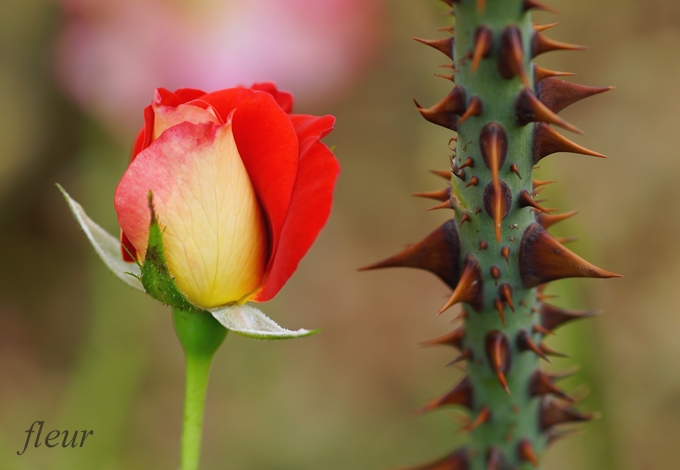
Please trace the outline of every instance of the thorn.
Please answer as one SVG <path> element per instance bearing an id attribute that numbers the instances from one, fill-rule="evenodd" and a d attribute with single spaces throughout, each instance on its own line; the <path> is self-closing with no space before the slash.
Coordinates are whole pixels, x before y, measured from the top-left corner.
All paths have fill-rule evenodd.
<path id="1" fill-rule="evenodd" d="M 453 171 L 453 175 L 454 175 L 463 181 L 467 180 L 466 179 L 466 174 L 464 169 L 455 169 L 457 170 Z"/>
<path id="2" fill-rule="evenodd" d="M 449 170 L 430 170 L 431 173 L 441 177 L 442 178 L 448 181 L 450 180 L 451 176 L 451 171 Z"/>
<path id="3" fill-rule="evenodd" d="M 531 377 L 529 388 L 530 396 L 539 396 L 549 394 L 553 394 L 570 402 L 573 402 L 572 398 L 563 390 L 555 385 L 552 380 L 551 376 L 539 370 L 536 370 Z"/>
<path id="4" fill-rule="evenodd" d="M 439 74 L 432 74 L 436 77 L 448 80 L 452 82 L 455 82 L 455 79 L 454 74 L 447 75 Z"/>
<path id="5" fill-rule="evenodd" d="M 542 24 L 534 23 L 532 25 L 533 29 L 538 32 L 541 32 L 557 26 L 561 23 L 557 22 L 553 22 L 553 23 Z"/>
<path id="6" fill-rule="evenodd" d="M 447 366 L 451 366 L 463 361 L 472 359 L 473 354 L 471 349 L 467 348 L 455 359 L 448 363 Z"/>
<path id="7" fill-rule="evenodd" d="M 513 163 L 510 168 L 510 170 L 514 173 L 521 179 L 522 179 L 521 175 L 519 171 L 518 165 L 515 163 Z"/>
<path id="8" fill-rule="evenodd" d="M 560 117 L 543 104 L 530 89 L 525 87 L 518 97 L 516 104 L 516 116 L 520 125 L 525 125 L 531 122 L 542 122 L 551 123 L 563 128 L 579 134 L 584 134 L 581 130 L 566 121 Z"/>
<path id="9" fill-rule="evenodd" d="M 512 298 L 512 289 L 510 285 L 504 282 L 499 288 L 499 293 L 502 300 L 507 303 L 510 308 L 514 313 L 515 311 Z"/>
<path id="10" fill-rule="evenodd" d="M 479 183 L 479 179 L 477 176 L 473 176 L 470 181 L 470 182 L 465 185 L 465 188 L 467 188 L 470 186 L 477 186 Z"/>
<path id="11" fill-rule="evenodd" d="M 540 463 L 537 456 L 535 451 L 531 443 L 528 439 L 523 439 L 518 443 L 517 454 L 520 460 L 529 462 L 535 467 L 539 467 Z"/>
<path id="12" fill-rule="evenodd" d="M 539 223 L 532 223 L 526 230 L 522 237 L 519 254 L 520 264 L 520 274 L 524 287 L 535 287 L 541 284 L 554 280 L 572 277 L 590 277 L 601 278 L 622 277 L 618 274 L 603 270 L 589 263 L 562 245 L 549 234 L 545 230 Z"/>
<path id="13" fill-rule="evenodd" d="M 486 5 L 486 0 L 476 0 L 476 6 L 477 14 L 481 15 L 485 13 Z"/>
<path id="14" fill-rule="evenodd" d="M 530 83 L 525 68 L 525 63 L 521 32 L 517 26 L 508 26 L 503 32 L 500 39 L 498 58 L 498 69 L 501 76 L 505 79 L 511 79 L 516 76 L 519 75 L 525 87 L 529 87 Z"/>
<path id="15" fill-rule="evenodd" d="M 494 299 L 494 306 L 497 310 L 499 313 L 501 321 L 504 327 L 506 325 L 504 311 L 504 305 L 503 301 L 499 298 L 497 297 L 495 298 Z"/>
<path id="16" fill-rule="evenodd" d="M 448 57 L 452 59 L 453 57 L 453 45 L 454 39 L 453 37 L 436 40 L 428 40 L 414 37 L 413 39 L 421 43 L 429 46 L 443 53 Z"/>
<path id="17" fill-rule="evenodd" d="M 534 163 L 538 163 L 543 158 L 548 155 L 558 152 L 567 152 L 587 155 L 602 158 L 606 158 L 606 156 L 588 149 L 577 144 L 564 137 L 545 123 L 536 123 L 534 130 L 533 159 Z"/>
<path id="18" fill-rule="evenodd" d="M 488 243 L 485 241 L 480 241 L 479 247 L 479 251 L 480 251 L 484 250 L 488 248 Z"/>
<path id="19" fill-rule="evenodd" d="M 476 311 L 481 312 L 483 308 L 484 295 L 483 290 L 483 283 L 479 263 L 470 253 L 464 260 L 462 272 L 459 282 L 449 298 L 439 311 L 439 315 L 456 303 L 461 302 L 465 302 L 472 306 Z"/>
<path id="20" fill-rule="evenodd" d="M 519 330 L 517 337 L 517 347 L 522 351 L 532 351 L 540 357 L 548 362 L 551 362 L 544 352 L 535 344 L 528 333 L 524 330 Z"/>
<path id="21" fill-rule="evenodd" d="M 550 330 L 553 330 L 569 321 L 592 317 L 600 313 L 596 311 L 574 311 L 560 308 L 550 304 L 542 303 L 540 307 L 541 323 L 544 327 Z"/>
<path id="22" fill-rule="evenodd" d="M 476 95 L 470 98 L 469 105 L 464 113 L 457 122 L 457 126 L 459 126 L 465 122 L 469 117 L 474 116 L 479 116 L 482 112 L 483 108 L 481 100 Z"/>
<path id="23" fill-rule="evenodd" d="M 535 33 L 532 42 L 532 46 L 533 58 L 545 52 L 557 50 L 575 50 L 584 51 L 588 49 L 588 46 L 575 45 L 554 40 L 546 37 L 539 33 Z"/>
<path id="24" fill-rule="evenodd" d="M 495 232 L 497 241 L 500 242 L 502 235 L 501 221 L 508 213 L 512 197 L 509 189 L 504 182 L 502 188 L 499 174 L 500 170 L 506 159 L 508 145 L 506 132 L 500 124 L 493 122 L 484 126 L 481 132 L 479 140 L 482 157 L 486 165 L 491 171 L 493 191 L 487 196 L 490 185 L 485 189 L 484 200 L 487 211 L 494 219 Z M 487 199 L 491 210 L 486 207 Z"/>
<path id="25" fill-rule="evenodd" d="M 596 415 L 589 413 L 583 413 L 568 405 L 559 402 L 549 396 L 544 396 L 541 401 L 540 420 L 541 429 L 544 431 L 553 426 L 566 423 L 587 421 L 593 419 Z"/>
<path id="26" fill-rule="evenodd" d="M 423 269 L 436 275 L 452 288 L 457 284 L 460 273 L 460 240 L 454 219 L 449 220 L 420 241 L 408 247 L 399 253 L 376 263 L 360 268 L 360 271 L 392 267 L 407 267 Z"/>
<path id="27" fill-rule="evenodd" d="M 495 330 L 488 333 L 485 339 L 485 350 L 492 369 L 496 375 L 501 386 L 509 395 L 511 394 L 505 376 L 509 369 L 511 364 L 510 347 L 506 335 L 500 331 Z"/>
<path id="28" fill-rule="evenodd" d="M 549 347 L 542 342 L 538 345 L 542 352 L 543 351 L 545 355 L 566 358 L 571 357 L 567 354 L 558 352 Z"/>
<path id="29" fill-rule="evenodd" d="M 523 11 L 527 11 L 531 9 L 537 9 L 545 11 L 555 13 L 559 13 L 559 11 L 553 7 L 546 5 L 535 0 L 523 0 Z"/>
<path id="30" fill-rule="evenodd" d="M 438 31 L 443 32 L 448 32 L 453 35 L 454 34 L 454 30 L 453 26 L 450 26 L 446 27 L 441 27 L 437 29 Z"/>
<path id="31" fill-rule="evenodd" d="M 583 99 L 608 91 L 614 88 L 610 86 L 606 87 L 593 87 L 576 84 L 555 78 L 546 78 L 536 85 L 536 94 L 542 103 L 552 111 L 557 113 L 568 106 Z"/>
<path id="32" fill-rule="evenodd" d="M 474 396 L 472 384 L 468 377 L 464 377 L 460 382 L 449 391 L 442 396 L 432 400 L 422 407 L 418 412 L 419 413 L 427 412 L 449 405 L 460 405 L 472 410 L 473 406 L 473 400 Z"/>
<path id="33" fill-rule="evenodd" d="M 565 244 L 574 242 L 578 240 L 578 237 L 574 236 L 568 236 L 564 237 L 558 237 L 555 239 L 559 242 L 557 243 Z"/>
<path id="34" fill-rule="evenodd" d="M 468 470 L 469 466 L 469 458 L 467 449 L 463 448 L 452 453 L 438 460 L 422 465 L 410 468 L 405 470 Z"/>
<path id="35" fill-rule="evenodd" d="M 555 71 L 544 68 L 534 64 L 534 74 L 535 82 L 538 83 L 544 79 L 549 77 L 566 76 L 572 76 L 577 75 L 574 73 L 558 71 Z"/>
<path id="36" fill-rule="evenodd" d="M 493 447 L 487 452 L 486 461 L 486 470 L 502 470 L 504 462 L 503 454 L 501 449 L 497 447 Z"/>
<path id="37" fill-rule="evenodd" d="M 422 108 L 414 98 L 414 102 L 418 110 L 424 118 L 430 122 L 455 131 L 456 129 L 456 115 L 460 115 L 464 113 L 466 109 L 466 100 L 465 93 L 462 87 L 457 84 L 447 96 L 434 105 L 429 108 Z"/>
<path id="38" fill-rule="evenodd" d="M 451 195 L 451 187 L 446 188 L 441 190 L 428 192 L 424 192 L 412 193 L 412 196 L 436 200 L 443 202 L 448 201 Z"/>
<path id="39" fill-rule="evenodd" d="M 434 206 L 428 208 L 426 211 L 429 211 L 443 209 L 454 209 L 453 203 L 451 199 L 442 202 L 441 203 Z"/>
<path id="40" fill-rule="evenodd" d="M 460 327 L 455 330 L 443 336 L 419 343 L 423 346 L 445 345 L 451 346 L 459 350 L 463 350 L 463 340 L 466 333 L 464 327 Z"/>
<path id="41" fill-rule="evenodd" d="M 472 432 L 481 425 L 488 421 L 491 417 L 491 411 L 487 406 L 483 406 L 480 411 L 476 418 L 469 424 L 463 428 L 463 431 L 468 432 Z"/>
<path id="42" fill-rule="evenodd" d="M 539 187 L 547 185 L 556 183 L 556 181 L 555 180 L 543 181 L 532 179 L 532 183 L 534 188 L 539 188 Z"/>
<path id="43" fill-rule="evenodd" d="M 460 169 L 462 169 L 468 167 L 473 168 L 474 166 L 474 161 L 471 157 L 467 157 L 466 161 L 461 165 L 457 168 Z"/>
<path id="44" fill-rule="evenodd" d="M 461 218 L 461 220 L 458 226 L 460 227 L 461 226 L 466 222 L 470 221 L 471 219 L 471 218 L 468 213 L 466 213 L 464 212 Z"/>
<path id="45" fill-rule="evenodd" d="M 510 249 L 508 246 L 504 246 L 503 248 L 502 246 L 501 252 L 502 256 L 506 259 L 506 263 L 509 262 Z"/>
<path id="46" fill-rule="evenodd" d="M 520 193 L 518 199 L 518 203 L 520 208 L 528 207 L 532 207 L 538 211 L 544 213 L 549 214 L 550 210 L 555 210 L 553 209 L 547 209 L 542 207 L 535 201 L 534 201 L 529 193 L 525 188 Z"/>
<path id="47" fill-rule="evenodd" d="M 475 211 L 474 215 L 480 214 L 479 213 L 483 210 L 479 207 L 476 207 L 478 208 Z"/>
<path id="48" fill-rule="evenodd" d="M 501 277 L 501 270 L 495 265 L 490 268 L 490 273 L 492 278 L 496 281 Z"/>
<path id="49" fill-rule="evenodd" d="M 546 328 L 540 324 L 534 324 L 533 327 L 533 331 L 536 333 L 540 333 L 544 335 L 556 335 L 553 331 Z"/>
<path id="50" fill-rule="evenodd" d="M 481 25 L 476 29 L 474 44 L 474 51 L 472 56 L 471 69 L 472 72 L 476 72 L 481 61 L 482 57 L 487 57 L 492 53 L 493 31 L 487 25 Z"/>

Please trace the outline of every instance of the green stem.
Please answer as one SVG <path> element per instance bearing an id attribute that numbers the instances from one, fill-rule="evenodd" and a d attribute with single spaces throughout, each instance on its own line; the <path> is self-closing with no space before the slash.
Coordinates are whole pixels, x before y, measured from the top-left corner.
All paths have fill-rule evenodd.
<path id="1" fill-rule="evenodd" d="M 185 353 L 186 367 L 185 403 L 181 444 L 181 470 L 198 470 L 199 466 L 203 421 L 207 384 L 212 358 L 226 336 L 228 330 L 221 325 L 208 312 L 173 308 L 173 320 L 176 332 Z"/>

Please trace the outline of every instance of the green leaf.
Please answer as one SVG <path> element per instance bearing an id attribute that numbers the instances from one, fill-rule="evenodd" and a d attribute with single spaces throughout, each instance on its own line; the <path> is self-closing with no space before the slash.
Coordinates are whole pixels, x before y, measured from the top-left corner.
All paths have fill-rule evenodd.
<path id="1" fill-rule="evenodd" d="M 302 329 L 295 331 L 288 330 L 280 326 L 259 310 L 249 305 L 233 305 L 209 310 L 215 319 L 228 329 L 240 335 L 258 339 L 287 339 L 308 336 L 318 332 L 318 330 L 308 330 Z"/>
<path id="2" fill-rule="evenodd" d="M 108 233 L 88 217 L 81 205 L 71 198 L 61 185 L 57 184 L 58 188 L 62 193 L 67 202 L 72 213 L 98 255 L 105 264 L 117 277 L 130 286 L 144 292 L 144 288 L 140 279 L 141 272 L 140 267 L 136 264 L 123 261 L 120 250 L 121 245 L 119 240 Z"/>

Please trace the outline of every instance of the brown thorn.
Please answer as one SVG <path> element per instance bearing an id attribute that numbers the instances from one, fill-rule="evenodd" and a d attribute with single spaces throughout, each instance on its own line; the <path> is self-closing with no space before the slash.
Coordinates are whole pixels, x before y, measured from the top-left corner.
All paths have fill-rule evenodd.
<path id="1" fill-rule="evenodd" d="M 553 23 L 542 24 L 534 23 L 532 25 L 533 29 L 538 32 L 541 32 L 557 26 L 561 23 L 557 22 L 553 22 Z"/>
<path id="2" fill-rule="evenodd" d="M 510 170 L 514 173 L 521 179 L 522 179 L 521 175 L 519 171 L 518 165 L 515 163 L 513 163 L 510 168 Z"/>
<path id="3" fill-rule="evenodd" d="M 588 277 L 601 278 L 622 277 L 618 274 L 603 270 L 589 263 L 562 245 L 553 237 L 538 223 L 532 223 L 525 231 L 521 239 L 519 256 L 520 264 L 520 274 L 524 287 L 534 287 L 554 280 L 572 277 Z"/>
<path id="4" fill-rule="evenodd" d="M 431 173 L 441 177 L 442 178 L 448 181 L 450 180 L 451 176 L 451 171 L 449 170 L 430 170 Z"/>
<path id="5" fill-rule="evenodd" d="M 543 213 L 549 214 L 549 209 L 544 208 L 539 205 L 536 201 L 534 201 L 529 193 L 525 188 L 520 193 L 518 199 L 518 203 L 520 208 L 528 207 L 532 207 L 540 212 L 545 212 Z"/>
<path id="6" fill-rule="evenodd" d="M 525 125 L 531 122 L 545 122 L 550 124 L 554 124 L 565 129 L 580 134 L 584 134 L 581 130 L 564 120 L 543 104 L 529 88 L 525 87 L 519 95 L 517 99 L 515 108 L 517 120 L 520 125 Z"/>
<path id="7" fill-rule="evenodd" d="M 581 85 L 562 80 L 555 78 L 547 78 L 536 84 L 536 94 L 540 101 L 548 107 L 552 111 L 557 113 L 574 103 L 586 98 L 611 90 L 615 87 L 610 86 L 604 87 L 594 87 Z"/>
<path id="8" fill-rule="evenodd" d="M 494 306 L 497 310 L 499 313 L 501 321 L 504 327 L 506 325 L 504 311 L 504 305 L 503 301 L 499 298 L 497 297 L 495 298 L 494 299 Z"/>
<path id="9" fill-rule="evenodd" d="M 532 179 L 532 183 L 534 188 L 536 188 L 547 185 L 556 183 L 556 181 L 555 180 L 543 181 Z"/>
<path id="10" fill-rule="evenodd" d="M 576 50 L 583 51 L 589 48 L 586 46 L 576 45 L 562 42 L 551 39 L 539 33 L 535 33 L 532 42 L 532 46 L 533 58 L 545 52 L 557 50 Z"/>
<path id="11" fill-rule="evenodd" d="M 525 87 L 531 86 L 525 69 L 524 50 L 522 44 L 522 38 L 520 29 L 515 25 L 506 27 L 501 36 L 498 57 L 498 69 L 501 76 L 505 79 L 510 79 L 518 75 L 520 76 L 521 80 Z"/>
<path id="12" fill-rule="evenodd" d="M 535 0 L 523 0 L 523 11 L 527 11 L 531 9 L 537 9 L 549 12 L 555 13 L 559 13 L 559 11 L 553 7 L 544 4 Z"/>
<path id="13" fill-rule="evenodd" d="M 529 386 L 529 391 L 531 396 L 539 396 L 549 394 L 553 394 L 570 402 L 574 400 L 563 390 L 554 384 L 551 378 L 551 376 L 546 373 L 539 370 L 536 370 L 532 375 Z"/>
<path id="14" fill-rule="evenodd" d="M 471 218 L 468 213 L 466 213 L 464 212 L 461 218 L 461 220 L 458 226 L 460 227 L 461 226 L 466 222 L 470 221 L 471 219 Z"/>
<path id="15" fill-rule="evenodd" d="M 474 215 L 475 215 L 479 214 L 482 210 L 481 207 L 478 207 L 475 211 Z"/>
<path id="16" fill-rule="evenodd" d="M 464 260 L 462 273 L 456 287 L 447 301 L 438 312 L 439 315 L 456 303 L 461 302 L 465 302 L 471 305 L 476 311 L 480 312 L 483 308 L 483 283 L 479 264 L 473 255 L 468 255 Z"/>
<path id="17" fill-rule="evenodd" d="M 558 352 L 547 346 L 545 343 L 541 342 L 539 345 L 540 350 L 543 351 L 544 354 L 548 356 L 552 356 L 566 358 L 571 357 L 567 354 Z"/>
<path id="18" fill-rule="evenodd" d="M 532 351 L 540 357 L 548 362 L 551 362 L 544 352 L 534 343 L 529 334 L 524 330 L 519 330 L 517 337 L 517 347 L 522 351 Z"/>
<path id="19" fill-rule="evenodd" d="M 447 405 L 460 405 L 472 410 L 473 405 L 473 398 L 474 396 L 472 384 L 468 377 L 464 377 L 460 382 L 449 391 L 443 395 L 430 401 L 417 411 L 419 414 L 437 409 Z"/>
<path id="20" fill-rule="evenodd" d="M 466 333 L 464 327 L 460 327 L 455 330 L 443 336 L 421 342 L 420 345 L 425 346 L 445 345 L 455 347 L 456 349 L 463 350 L 463 340 Z"/>
<path id="21" fill-rule="evenodd" d="M 474 44 L 474 51 L 472 56 L 471 71 L 474 72 L 477 70 L 482 58 L 490 55 L 492 51 L 493 31 L 487 25 L 481 25 L 476 29 Z"/>
<path id="22" fill-rule="evenodd" d="M 510 308 L 514 313 L 515 311 L 512 298 L 512 289 L 510 285 L 504 282 L 499 288 L 499 293 L 502 300 L 507 303 Z"/>
<path id="23" fill-rule="evenodd" d="M 452 130 L 456 130 L 456 115 L 460 115 L 464 113 L 466 108 L 466 99 L 465 92 L 461 86 L 455 86 L 451 92 L 445 97 L 434 105 L 428 108 L 423 108 L 415 99 L 413 100 L 418 110 L 425 119 L 433 123 Z"/>
<path id="24" fill-rule="evenodd" d="M 566 244 L 574 242 L 578 240 L 578 237 L 574 236 L 567 236 L 563 237 L 557 237 L 556 239 L 559 243 L 564 244 Z"/>
<path id="25" fill-rule="evenodd" d="M 454 76 L 453 74 L 449 75 L 436 74 L 432 74 L 436 77 L 445 79 L 450 81 L 452 82 L 456 81 L 454 80 Z"/>
<path id="26" fill-rule="evenodd" d="M 470 186 L 477 186 L 479 183 L 479 179 L 477 176 L 473 176 L 470 181 L 470 182 L 465 185 L 465 188 L 467 188 Z"/>
<path id="27" fill-rule="evenodd" d="M 462 429 L 462 431 L 467 432 L 472 432 L 481 425 L 488 421 L 491 417 L 491 411 L 488 406 L 483 406 L 480 411 L 476 418 L 469 424 Z"/>
<path id="28" fill-rule="evenodd" d="M 507 213 L 507 208 L 503 207 L 505 192 L 501 190 L 500 173 L 500 168 L 504 164 L 507 153 L 507 134 L 500 124 L 493 122 L 484 126 L 481 132 L 479 140 L 483 159 L 486 165 L 491 171 L 493 190 L 491 209 L 492 216 L 494 220 L 495 233 L 497 241 L 500 242 L 502 235 L 502 220 Z"/>
<path id="29" fill-rule="evenodd" d="M 454 34 L 454 30 L 453 26 L 447 26 L 449 27 L 444 26 L 446 27 L 441 27 L 437 29 L 438 31 L 443 32 L 448 32 L 453 35 Z"/>
<path id="30" fill-rule="evenodd" d="M 523 439 L 518 443 L 517 454 L 519 459 L 525 461 L 529 462 L 535 467 L 539 467 L 540 463 L 537 456 L 535 451 L 531 443 L 528 439 Z"/>
<path id="31" fill-rule="evenodd" d="M 488 248 L 488 243 L 485 241 L 480 241 L 479 247 L 479 251 L 480 251 L 484 250 Z"/>
<path id="32" fill-rule="evenodd" d="M 587 413 L 583 413 L 568 405 L 558 401 L 546 394 L 541 401 L 540 420 L 541 429 L 544 431 L 553 426 L 566 423 L 587 421 L 592 419 L 598 415 Z"/>
<path id="33" fill-rule="evenodd" d="M 537 333 L 540 333 L 546 335 L 556 335 L 553 331 L 546 328 L 540 324 L 534 324 L 533 327 L 533 331 Z"/>
<path id="34" fill-rule="evenodd" d="M 501 252 L 502 256 L 506 259 L 506 262 L 509 262 L 510 249 L 508 246 L 504 246 L 503 248 L 502 246 Z"/>
<path id="35" fill-rule="evenodd" d="M 536 163 L 546 156 L 558 152 L 567 152 L 587 155 L 602 158 L 606 158 L 606 156 L 600 153 L 592 151 L 573 142 L 560 134 L 545 123 L 536 123 L 534 130 L 533 161 Z"/>
<path id="36" fill-rule="evenodd" d="M 463 448 L 451 453 L 440 459 L 426 464 L 408 468 L 403 470 L 469 470 L 469 453 L 467 449 Z"/>
<path id="37" fill-rule="evenodd" d="M 466 121 L 469 117 L 473 116 L 477 116 L 481 114 L 483 109 L 482 102 L 477 96 L 471 97 L 467 108 L 463 115 L 461 116 L 457 122 L 457 126 L 459 126 Z"/>
<path id="38" fill-rule="evenodd" d="M 457 168 L 460 169 L 468 167 L 473 168 L 474 166 L 474 161 L 471 157 L 467 157 L 466 161 Z"/>
<path id="39" fill-rule="evenodd" d="M 449 220 L 420 241 L 410 246 L 398 253 L 379 262 L 360 268 L 360 271 L 393 267 L 406 267 L 423 269 L 436 275 L 452 288 L 457 284 L 460 273 L 460 240 L 455 220 Z"/>
<path id="40" fill-rule="evenodd" d="M 542 325 L 550 330 L 553 330 L 569 321 L 592 317 L 600 313 L 596 311 L 576 311 L 564 309 L 543 302 L 540 307 L 541 323 Z"/>
<path id="41" fill-rule="evenodd" d="M 486 5 L 486 0 L 476 0 L 476 6 L 477 14 L 479 14 L 480 15 L 485 13 Z"/>
<path id="42" fill-rule="evenodd" d="M 485 350 L 492 369 L 496 375 L 502 388 L 510 395 L 510 392 L 505 375 L 510 368 L 511 363 L 510 348 L 506 335 L 500 331 L 490 331 L 485 338 Z"/>
<path id="43" fill-rule="evenodd" d="M 445 54 L 447 57 L 452 58 L 453 49 L 453 45 L 454 37 L 436 40 L 430 40 L 418 38 L 414 37 L 413 39 L 421 43 L 429 46 Z"/>
<path id="44" fill-rule="evenodd" d="M 454 207 L 451 199 L 447 199 L 447 200 L 440 203 L 425 210 L 428 211 L 443 209 L 453 209 Z"/>
<path id="45" fill-rule="evenodd" d="M 424 192 L 412 193 L 412 196 L 417 197 L 431 199 L 436 200 L 442 202 L 449 201 L 451 194 L 451 189 L 452 188 L 448 187 L 441 190 L 436 191 Z"/>
<path id="46" fill-rule="evenodd" d="M 501 270 L 495 265 L 490 268 L 490 273 L 493 279 L 496 281 L 501 277 Z"/>
<path id="47" fill-rule="evenodd" d="M 447 364 L 447 366 L 451 366 L 456 364 L 462 361 L 472 359 L 472 350 L 469 348 L 467 348 L 456 358 Z"/>
<path id="48" fill-rule="evenodd" d="M 558 71 L 555 71 L 544 68 L 534 64 L 534 78 L 536 83 L 538 83 L 544 79 L 549 77 L 566 76 L 572 76 L 577 75 L 574 73 Z"/>

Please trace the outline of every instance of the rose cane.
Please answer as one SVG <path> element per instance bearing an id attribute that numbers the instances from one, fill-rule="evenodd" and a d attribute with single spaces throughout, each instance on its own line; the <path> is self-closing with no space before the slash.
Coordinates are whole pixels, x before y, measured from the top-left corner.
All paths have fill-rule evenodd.
<path id="1" fill-rule="evenodd" d="M 185 352 L 187 372 L 184 425 L 182 439 L 182 470 L 198 469 L 206 385 L 212 357 L 229 330 L 254 338 L 275 339 L 298 337 L 314 333 L 308 330 L 288 331 L 245 302 L 270 300 L 289 278 L 327 220 L 330 210 L 332 191 L 339 168 L 330 150 L 318 141 L 332 129 L 334 118 L 291 114 L 292 97 L 269 84 L 258 84 L 249 89 L 240 87 L 207 94 L 199 90 L 181 89 L 173 93 L 159 88 L 153 103 L 144 110 L 145 123 L 135 142 L 131 162 L 116 190 L 114 203 L 122 231 L 123 259 L 116 255 L 120 244 L 87 217 L 82 208 L 64 192 L 74 215 L 104 262 L 125 282 L 172 306 L 175 329 Z"/>

